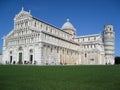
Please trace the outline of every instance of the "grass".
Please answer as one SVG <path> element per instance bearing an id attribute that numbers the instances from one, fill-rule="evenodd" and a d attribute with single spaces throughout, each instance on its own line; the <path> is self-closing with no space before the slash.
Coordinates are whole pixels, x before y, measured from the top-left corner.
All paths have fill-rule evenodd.
<path id="1" fill-rule="evenodd" d="M 0 65 L 0 90 L 120 90 L 120 66 L 112 65 L 114 66 L 23 66 L 5 65 Z"/>

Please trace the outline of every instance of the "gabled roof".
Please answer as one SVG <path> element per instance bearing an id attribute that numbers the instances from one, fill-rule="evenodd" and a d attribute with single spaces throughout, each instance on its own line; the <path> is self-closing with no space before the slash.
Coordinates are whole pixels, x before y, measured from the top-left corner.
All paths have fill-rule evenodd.
<path id="1" fill-rule="evenodd" d="M 23 7 L 22 7 L 21 11 L 15 16 L 14 20 L 16 20 L 20 18 L 27 17 L 32 17 L 31 13 L 30 15 L 30 10 L 29 12 L 25 11 Z"/>

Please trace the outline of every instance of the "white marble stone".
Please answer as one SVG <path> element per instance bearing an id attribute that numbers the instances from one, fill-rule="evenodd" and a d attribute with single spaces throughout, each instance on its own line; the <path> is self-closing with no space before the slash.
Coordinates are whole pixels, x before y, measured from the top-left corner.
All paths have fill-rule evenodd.
<path id="1" fill-rule="evenodd" d="M 15 16 L 14 21 L 14 27 L 9 34 L 4 37 L 3 42 L 3 56 L 2 63 L 5 64 L 28 64 L 35 65 L 33 64 L 40 65 L 78 65 L 82 64 L 89 65 L 110 64 L 114 64 L 114 35 L 113 26 L 111 25 L 107 25 L 105 26 L 104 35 L 98 34 L 89 35 L 81 36 L 76 36 L 76 31 L 77 31 L 68 19 L 67 20 L 63 25 L 61 29 L 58 28 L 50 24 L 40 20 L 32 16 L 31 13 L 26 11 L 22 8 L 22 10 Z"/>

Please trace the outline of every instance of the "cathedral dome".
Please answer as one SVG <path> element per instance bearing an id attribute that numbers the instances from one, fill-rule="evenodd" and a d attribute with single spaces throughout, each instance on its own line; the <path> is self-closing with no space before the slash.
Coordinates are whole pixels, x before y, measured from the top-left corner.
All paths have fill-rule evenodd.
<path id="1" fill-rule="evenodd" d="M 63 30 L 70 29 L 75 30 L 74 26 L 70 23 L 69 19 L 66 20 L 68 21 L 64 23 L 61 29 Z"/>

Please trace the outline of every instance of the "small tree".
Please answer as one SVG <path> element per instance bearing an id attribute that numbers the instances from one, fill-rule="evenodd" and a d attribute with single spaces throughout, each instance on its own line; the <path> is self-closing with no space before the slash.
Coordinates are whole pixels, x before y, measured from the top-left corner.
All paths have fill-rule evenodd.
<path id="1" fill-rule="evenodd" d="M 120 64 L 120 57 L 116 56 L 118 57 L 115 57 L 115 64 Z"/>

